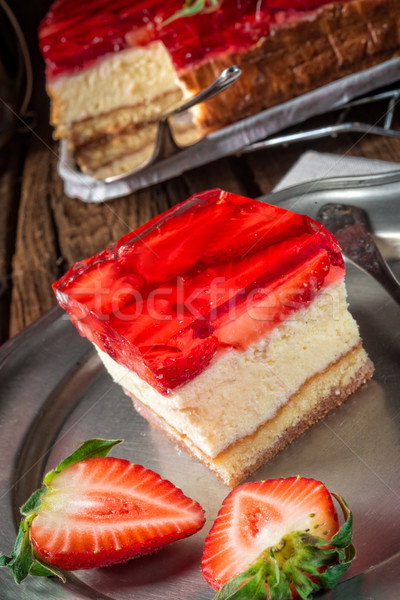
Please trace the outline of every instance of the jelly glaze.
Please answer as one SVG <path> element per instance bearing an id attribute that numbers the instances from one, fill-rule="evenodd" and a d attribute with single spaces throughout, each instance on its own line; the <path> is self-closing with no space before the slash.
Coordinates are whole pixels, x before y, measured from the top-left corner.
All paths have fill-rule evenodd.
<path id="1" fill-rule="evenodd" d="M 67 311 L 80 332 L 119 363 L 137 372 L 140 377 L 164 394 L 192 379 L 206 368 L 215 354 L 233 348 L 243 350 L 296 312 L 306 308 L 321 291 L 344 276 L 344 265 L 339 246 L 330 232 L 310 218 L 267 204 L 215 189 L 194 196 L 159 216 L 95 256 L 76 264 L 53 286 L 60 304 Z"/>
<path id="2" fill-rule="evenodd" d="M 227 52 L 244 51 L 269 34 L 271 26 L 298 19 L 305 13 L 327 4 L 331 4 L 339 0 L 224 0 L 217 10 L 180 18 L 166 24 L 164 23 L 182 7 L 184 0 L 141 0 L 137 1 L 127 0 L 59 0 L 54 3 L 39 29 L 40 46 L 46 62 L 48 80 L 63 74 L 75 73 L 94 64 L 100 57 L 132 47 L 146 45 L 155 40 L 161 40 L 167 48 L 179 73 L 219 54 Z M 352 0 L 340 0 L 341 4 Z"/>

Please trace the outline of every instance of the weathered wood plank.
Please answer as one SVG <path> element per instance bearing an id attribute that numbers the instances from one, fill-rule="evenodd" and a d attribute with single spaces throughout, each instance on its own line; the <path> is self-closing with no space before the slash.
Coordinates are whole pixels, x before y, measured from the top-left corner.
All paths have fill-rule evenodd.
<path id="1" fill-rule="evenodd" d="M 299 156 L 299 148 L 291 147 L 289 148 L 272 148 L 251 153 L 244 156 L 242 160 L 247 161 L 249 168 L 253 174 L 254 180 L 262 194 L 270 193 L 277 184 L 294 164 Z"/>
<path id="2" fill-rule="evenodd" d="M 273 147 L 243 156 L 248 162 L 249 167 L 253 173 L 256 182 L 263 193 L 269 193 L 300 157 L 303 153 L 312 150 L 318 152 L 335 154 L 341 157 L 354 156 L 393 162 L 400 162 L 400 140 L 376 135 L 355 133 L 351 134 L 341 134 L 336 137 L 329 137 L 317 140 L 292 144 L 287 147 Z M 387 108 L 386 104 L 381 103 L 356 110 L 357 114 L 350 114 L 346 121 L 353 120 L 382 126 Z M 312 120 L 309 124 L 297 126 L 298 131 L 327 124 L 323 116 Z M 400 130 L 400 110 L 398 109 L 392 125 L 394 129 Z M 329 177 L 329 173 L 321 173 L 319 177 Z"/>
<path id="3" fill-rule="evenodd" d="M 10 316 L 10 336 L 14 335 L 49 309 L 56 303 L 50 284 L 58 277 L 58 262 L 57 242 L 54 230 L 50 204 L 50 199 L 52 191 L 49 181 L 51 180 L 52 162 L 49 158 L 49 152 L 40 142 L 34 142 L 27 156 L 24 167 L 23 174 L 15 251 L 12 264 L 12 279 L 13 283 Z"/>
<path id="4" fill-rule="evenodd" d="M 181 180 L 186 184 L 186 195 L 182 192 L 180 202 L 193 194 L 201 192 L 205 190 L 218 187 L 239 194 L 246 194 L 247 187 L 246 182 L 242 181 L 239 173 L 234 171 L 234 161 L 225 158 L 192 170 L 183 174 Z"/>
<path id="5" fill-rule="evenodd" d="M 386 137 L 374 136 L 369 136 L 360 139 L 356 147 L 351 149 L 352 154 L 369 158 L 377 158 L 380 160 L 400 163 L 400 140 Z M 397 126 L 399 129 L 400 125 L 400 121 Z"/>
<path id="6" fill-rule="evenodd" d="M 109 245 L 161 212 L 168 209 L 170 205 L 167 194 L 163 190 L 156 186 L 119 199 L 103 203 L 85 203 L 80 200 L 67 197 L 63 192 L 63 184 L 55 170 L 55 162 L 52 172 L 53 180 L 51 184 L 53 191 L 51 201 L 61 254 L 65 261 L 65 269 L 77 261 L 92 255 L 104 249 Z"/>
<path id="7" fill-rule="evenodd" d="M 18 146 L 17 139 L 8 142 L 0 154 L 0 212 L 1 216 L 0 221 L 0 344 L 7 340 L 9 335 L 9 325 L 11 292 L 11 271 L 12 257 L 14 249 L 20 191 L 20 172 L 22 156 Z"/>

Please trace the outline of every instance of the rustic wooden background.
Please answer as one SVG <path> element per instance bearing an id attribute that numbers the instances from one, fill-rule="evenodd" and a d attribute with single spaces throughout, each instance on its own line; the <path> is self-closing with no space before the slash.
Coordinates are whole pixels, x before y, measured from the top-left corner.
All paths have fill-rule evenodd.
<path id="1" fill-rule="evenodd" d="M 400 162 L 400 140 L 351 134 L 284 148 L 264 150 L 241 158 L 227 158 L 189 172 L 180 177 L 110 202 L 99 204 L 88 204 L 66 197 L 63 192 L 63 184 L 56 171 L 58 146 L 51 141 L 51 131 L 48 125 L 48 101 L 45 93 L 43 64 L 38 48 L 36 29 L 50 4 L 49 0 L 14 0 L 11 4 L 27 38 L 34 67 L 34 89 L 31 107 L 34 117 L 32 130 L 27 129 L 15 118 L 15 133 L 0 151 L 0 343 L 15 335 L 55 304 L 55 298 L 50 285 L 74 262 L 97 252 L 140 224 L 196 192 L 212 187 L 220 187 L 246 195 L 255 196 L 269 192 L 296 161 L 303 152 L 310 149 Z M 11 83 L 15 86 L 15 42 L 5 19 L 0 17 L 0 57 L 7 68 Z M 385 106 L 377 104 L 368 115 L 369 120 L 376 121 L 384 114 Z M 9 110 L 2 98 L 2 110 Z M 400 126 L 400 118 L 396 117 L 396 126 Z"/>

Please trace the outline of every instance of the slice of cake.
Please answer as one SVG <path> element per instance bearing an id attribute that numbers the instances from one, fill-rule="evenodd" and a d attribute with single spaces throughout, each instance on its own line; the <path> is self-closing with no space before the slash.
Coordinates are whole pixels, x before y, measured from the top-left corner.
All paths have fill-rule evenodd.
<path id="1" fill-rule="evenodd" d="M 57 0 L 42 23 L 39 32 L 40 46 L 46 62 L 47 89 L 51 99 L 51 121 L 55 128 L 55 137 L 67 139 L 82 169 L 100 178 L 132 170 L 150 157 L 153 152 L 157 119 L 188 97 L 205 88 L 229 65 L 238 64 L 244 71 L 239 81 L 216 98 L 193 109 L 195 123 L 180 120 L 174 130 L 180 145 L 190 144 L 201 135 L 304 93 L 334 80 L 384 61 L 400 54 L 400 3 L 392 0 L 272 0 L 261 2 L 257 0 L 220 0 L 212 5 L 205 0 L 203 11 L 182 17 L 183 0 L 142 0 L 136 3 L 129 0 Z"/>
<path id="2" fill-rule="evenodd" d="M 58 301 L 67 311 L 80 333 L 94 343 L 109 373 L 132 398 L 139 413 L 213 471 L 228 485 L 234 486 L 345 399 L 372 375 L 373 367 L 362 346 L 357 326 L 347 307 L 343 262 L 339 246 L 330 232 L 313 220 L 280 208 L 216 189 L 199 194 L 157 217 L 97 255 L 74 265 L 54 286 Z"/>

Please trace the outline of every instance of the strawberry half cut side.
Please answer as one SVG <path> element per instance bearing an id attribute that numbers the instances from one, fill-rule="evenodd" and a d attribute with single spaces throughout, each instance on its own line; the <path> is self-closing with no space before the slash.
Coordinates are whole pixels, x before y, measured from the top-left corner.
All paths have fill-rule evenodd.
<path id="1" fill-rule="evenodd" d="M 108 451 L 123 440 L 107 440 L 93 439 L 83 443 L 76 451 L 45 476 L 44 487 L 36 491 L 20 510 L 25 519 L 21 523 L 13 552 L 8 556 L 0 553 L 0 566 L 8 566 L 12 572 L 16 583 L 21 583 L 28 575 L 41 576 L 56 576 L 65 582 L 65 576 L 57 569 L 70 570 L 87 569 L 112 565 L 152 552 L 171 542 L 195 534 L 204 524 L 204 511 L 198 503 L 185 496 L 182 491 L 153 471 L 120 458 L 108 457 Z"/>
<path id="2" fill-rule="evenodd" d="M 312 593 L 320 589 L 331 589 L 336 585 L 355 557 L 355 549 L 351 543 L 352 531 L 352 515 L 345 501 L 338 495 L 330 493 L 322 483 L 313 479 L 296 477 L 242 484 L 227 496 L 206 539 L 202 559 L 202 570 L 205 580 L 218 592 L 213 600 L 290 600 L 299 596 L 305 600 L 309 600 Z M 338 517 L 333 503 L 332 496 L 338 501 L 344 516 L 344 525 L 338 530 Z"/>

